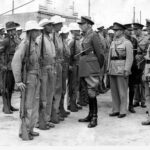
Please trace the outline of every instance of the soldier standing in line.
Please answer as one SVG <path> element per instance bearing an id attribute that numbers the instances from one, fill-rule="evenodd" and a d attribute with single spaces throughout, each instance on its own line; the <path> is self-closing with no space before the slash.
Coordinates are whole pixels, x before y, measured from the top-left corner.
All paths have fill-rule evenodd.
<path id="1" fill-rule="evenodd" d="M 39 98 L 40 76 L 40 71 L 39 60 L 40 54 L 39 50 L 38 45 L 36 42 L 36 38 L 40 35 L 40 31 L 43 27 L 40 27 L 36 21 L 31 20 L 27 22 L 25 26 L 26 38 L 23 39 L 19 45 L 14 55 L 12 62 L 12 68 L 15 79 L 15 83 L 22 93 L 21 105 L 20 112 L 22 114 L 24 113 L 23 110 L 26 112 L 23 117 L 25 117 L 24 127 L 26 128 L 27 132 L 28 140 L 32 140 L 34 136 L 39 136 L 39 133 L 33 131 L 35 125 L 38 118 Z M 22 73 L 22 68 L 25 66 L 23 65 L 27 65 L 26 76 L 27 80 L 25 84 L 21 76 L 25 76 Z M 19 137 L 23 139 L 24 131 L 22 127 L 23 125 L 23 119 L 21 123 Z M 25 100 L 23 100 L 23 92 L 25 95 Z"/>
<path id="2" fill-rule="evenodd" d="M 2 81 L 3 81 L 2 76 L 3 66 L 4 68 L 3 64 L 4 66 L 4 52 L 5 48 L 4 39 L 4 35 L 5 29 L 3 25 L 1 23 L 0 26 L 0 96 L 2 93 L 2 88 L 3 90 Z"/>
<path id="3" fill-rule="evenodd" d="M 62 94 L 60 104 L 60 114 L 62 117 L 66 117 L 71 113 L 67 111 L 66 111 L 64 107 L 65 93 L 66 95 L 67 89 L 68 73 L 69 67 L 70 53 L 70 49 L 68 43 L 69 28 L 67 26 L 63 26 L 61 29 L 60 34 L 63 44 L 63 58 L 64 60 L 62 64 Z"/>
<path id="4" fill-rule="evenodd" d="M 50 35 L 52 32 L 53 28 L 52 21 L 47 19 L 42 19 L 39 23 L 40 26 L 43 27 L 43 32 L 41 36 L 37 38 L 37 42 L 41 51 L 43 51 L 43 57 L 41 61 L 41 81 L 40 92 L 40 96 L 44 109 L 43 107 L 44 113 L 44 120 L 48 126 L 42 127 L 40 125 L 39 123 L 39 129 L 43 129 L 43 130 L 51 128 L 49 127 L 54 127 L 54 126 L 51 122 L 50 124 L 52 109 L 52 105 L 55 89 L 56 76 L 55 59 L 56 55 L 55 48 L 52 38 L 51 39 Z"/>
<path id="5" fill-rule="evenodd" d="M 86 82 L 88 91 L 89 105 L 89 113 L 87 117 L 83 119 L 79 119 L 79 122 L 90 122 L 88 126 L 88 128 L 91 128 L 97 126 L 97 115 L 98 111 L 97 104 L 97 99 L 96 97 L 98 93 L 99 80 L 100 68 L 102 68 L 102 67 L 104 63 L 104 52 L 102 47 L 102 43 L 101 43 L 97 34 L 92 30 L 92 26 L 94 23 L 90 18 L 86 16 L 82 16 L 81 19 L 80 23 L 79 21 L 78 23 L 81 29 L 85 34 L 82 41 L 82 47 L 83 49 L 81 58 L 80 56 L 79 69 L 79 77 L 84 77 L 84 79 Z"/>
<path id="6" fill-rule="evenodd" d="M 108 73 L 110 76 L 110 84 L 112 99 L 112 113 L 108 114 L 111 116 L 118 116 L 118 118 L 122 118 L 126 116 L 127 110 L 127 100 L 128 82 L 128 78 L 131 73 L 131 68 L 133 61 L 133 48 L 131 42 L 124 37 L 124 33 L 125 27 L 121 24 L 115 22 L 113 25 L 113 29 L 115 33 L 115 37 L 110 47 L 110 49 L 108 61 Z"/>
<path id="7" fill-rule="evenodd" d="M 140 82 L 137 86 L 136 84 L 135 92 L 134 103 L 134 107 L 135 107 L 142 105 L 140 106 L 144 108 L 146 107 L 145 102 L 145 86 L 143 81 L 142 80 L 142 76 L 144 69 L 145 66 L 144 57 L 146 54 L 148 47 L 149 43 L 148 42 L 148 37 L 147 37 L 143 35 L 142 34 L 142 29 L 144 25 L 137 23 L 133 23 L 133 28 L 135 36 L 135 37 L 137 40 L 138 44 L 138 48 L 137 52 L 136 59 L 140 72 L 139 74 Z"/>
<path id="8" fill-rule="evenodd" d="M 134 94 L 135 86 L 137 83 L 138 85 L 140 81 L 139 79 L 139 75 L 138 77 L 139 72 L 135 57 L 137 53 L 137 40 L 133 37 L 132 36 L 132 24 L 125 24 L 124 26 L 126 27 L 125 32 L 125 38 L 126 38 L 132 43 L 133 47 L 133 54 L 134 58 L 131 70 L 131 75 L 129 75 L 129 105 L 128 109 L 131 113 L 135 113 L 135 111 L 133 106 L 133 102 Z"/>
<path id="9" fill-rule="evenodd" d="M 16 37 L 16 27 L 20 25 L 19 24 L 14 22 L 7 22 L 6 25 L 7 34 L 4 40 L 5 50 L 4 62 L 5 70 L 2 75 L 3 77 L 3 87 L 2 96 L 4 104 L 3 108 L 3 112 L 7 114 L 10 114 L 14 112 L 12 111 L 18 111 L 18 109 L 14 108 L 11 104 L 12 93 L 13 93 L 15 83 L 14 78 L 11 67 L 11 62 L 15 52 L 17 45 L 18 47 L 19 42 Z"/>
<path id="10" fill-rule="evenodd" d="M 51 122 L 57 124 L 61 121 L 64 121 L 64 119 L 60 114 L 60 109 L 59 111 L 60 106 L 60 102 L 62 94 L 62 70 L 63 54 L 63 46 L 62 39 L 60 37 L 59 32 L 61 29 L 63 25 L 64 19 L 62 17 L 58 16 L 53 16 L 51 19 L 51 20 L 53 23 L 54 31 L 52 37 L 53 35 L 53 41 L 55 46 L 56 54 L 56 79 L 55 90 L 53 102 L 52 107 L 52 113 Z"/>
<path id="11" fill-rule="evenodd" d="M 79 56 L 76 57 L 74 56 L 81 52 L 80 39 L 80 29 L 78 24 L 76 23 L 70 23 L 69 26 L 71 34 L 71 38 L 69 42 L 70 52 L 71 53 L 70 55 L 69 72 L 68 86 L 69 88 L 69 95 L 68 110 L 70 110 L 72 112 L 76 112 L 80 109 L 82 109 L 82 107 L 77 105 L 77 100 L 79 92 L 78 93 L 79 89 L 79 78 L 78 74 L 79 68 Z"/>

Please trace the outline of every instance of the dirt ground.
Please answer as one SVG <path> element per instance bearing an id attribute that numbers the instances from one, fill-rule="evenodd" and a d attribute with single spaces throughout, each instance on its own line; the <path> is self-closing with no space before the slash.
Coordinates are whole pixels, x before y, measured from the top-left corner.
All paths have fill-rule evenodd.
<path id="1" fill-rule="evenodd" d="M 98 105 L 99 109 L 98 126 L 91 129 L 87 128 L 87 123 L 78 123 L 78 119 L 86 116 L 87 114 L 88 107 L 85 107 L 80 111 L 76 113 L 71 113 L 71 115 L 64 121 L 57 125 L 54 126 L 56 127 L 47 131 L 39 131 L 38 129 L 34 129 L 40 133 L 40 137 L 35 137 L 33 141 L 23 141 L 18 137 L 19 125 L 19 114 L 20 113 L 16 112 L 11 115 L 7 115 L 2 113 L 2 100 L 0 96 L 0 146 L 120 146 L 125 145 L 123 146 L 128 146 L 132 145 L 137 146 L 139 145 L 144 146 L 150 145 L 150 126 L 142 126 L 141 123 L 142 121 L 146 120 L 146 113 L 145 115 L 146 110 L 140 107 L 136 109 L 136 114 L 128 113 L 127 117 L 121 119 L 114 117 L 109 117 L 109 113 L 111 112 L 111 101 L 110 90 L 109 92 L 98 97 Z M 12 102 L 14 106 L 19 108 L 19 101 L 20 103 L 19 93 L 14 93 Z"/>

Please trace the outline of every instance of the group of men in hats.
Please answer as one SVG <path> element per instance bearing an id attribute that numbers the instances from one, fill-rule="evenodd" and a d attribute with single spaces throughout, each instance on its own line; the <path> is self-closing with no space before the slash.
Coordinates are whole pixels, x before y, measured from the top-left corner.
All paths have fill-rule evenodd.
<path id="1" fill-rule="evenodd" d="M 33 20 L 28 21 L 25 25 L 24 35 L 21 39 L 21 34 L 19 24 L 14 22 L 10 22 L 6 24 L 7 35 L 4 35 L 4 28 L 0 26 L 0 50 L 1 54 L 0 59 L 2 65 L 0 66 L 1 90 L 4 104 L 3 109 L 4 113 L 11 113 L 14 111 L 19 110 L 11 106 L 11 99 L 13 90 L 15 83 L 17 88 L 21 91 L 20 114 L 21 121 L 19 135 L 22 140 L 32 140 L 35 136 L 39 136 L 39 133 L 34 131 L 35 126 L 43 131 L 52 128 L 70 114 L 70 112 L 65 110 L 64 105 L 65 96 L 67 93 L 67 109 L 72 112 L 76 112 L 88 103 L 89 105 L 89 111 L 87 117 L 77 120 L 80 122 L 89 122 L 88 128 L 92 128 L 98 125 L 98 115 L 97 96 L 100 92 L 100 88 L 103 84 L 104 87 L 110 86 L 112 99 L 112 111 L 108 116 L 113 117 L 124 118 L 127 114 L 127 106 L 130 113 L 135 113 L 134 107 L 139 106 L 146 108 L 145 101 L 149 101 L 150 90 L 149 86 L 150 78 L 150 66 L 149 64 L 150 58 L 149 54 L 150 50 L 149 46 L 150 24 L 149 20 L 147 20 L 147 26 L 148 36 L 143 36 L 142 31 L 143 25 L 138 23 L 122 25 L 122 24 L 115 22 L 108 31 L 102 26 L 97 28 L 96 32 L 91 28 L 94 24 L 90 17 L 82 16 L 78 23 L 70 23 L 69 28 L 64 24 L 64 19 L 59 16 L 54 16 L 50 19 L 43 19 L 38 23 Z M 104 84 L 104 76 L 107 72 L 107 82 L 111 83 L 108 85 Z M 144 125 L 150 125 L 150 118 L 148 121 L 141 123 Z M 129 107 L 127 101 L 128 97 L 128 87 L 129 89 Z M 107 37 L 109 34 L 109 40 Z"/>

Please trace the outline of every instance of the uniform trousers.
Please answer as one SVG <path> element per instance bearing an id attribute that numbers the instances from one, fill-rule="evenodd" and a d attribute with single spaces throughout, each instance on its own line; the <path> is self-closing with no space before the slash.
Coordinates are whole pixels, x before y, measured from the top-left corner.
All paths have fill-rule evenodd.
<path id="1" fill-rule="evenodd" d="M 26 93 L 25 108 L 26 114 L 25 119 L 26 125 L 28 132 L 32 132 L 34 127 L 37 122 L 38 118 L 39 102 L 39 92 L 40 86 L 39 75 L 30 73 L 28 73 L 27 76 Z M 21 111 L 22 111 L 23 103 L 21 99 L 20 107 L 20 111 Z M 21 132 L 21 127 L 20 130 L 20 135 L 22 131 Z M 23 112 L 21 112 L 19 112 L 21 113 Z"/>
<path id="2" fill-rule="evenodd" d="M 127 98 L 128 82 L 128 78 L 124 78 L 123 76 L 116 76 L 110 75 L 110 84 L 112 99 L 112 111 L 113 113 L 118 112 L 120 112 L 120 114 L 126 114 L 127 112 Z"/>
<path id="3" fill-rule="evenodd" d="M 55 90 L 56 76 L 56 70 L 55 65 L 51 65 L 44 67 L 41 72 L 41 81 L 40 92 L 40 96 L 42 103 L 44 107 L 45 116 L 44 120 L 47 122 L 48 121 L 50 121 L 51 117 L 52 108 L 52 104 Z"/>
<path id="4" fill-rule="evenodd" d="M 54 111 L 57 113 L 59 113 L 60 99 L 61 101 L 62 91 L 62 65 L 59 63 L 57 63 L 56 66 L 56 77 L 55 90 L 53 99 L 52 110 L 52 114 L 53 112 Z"/>

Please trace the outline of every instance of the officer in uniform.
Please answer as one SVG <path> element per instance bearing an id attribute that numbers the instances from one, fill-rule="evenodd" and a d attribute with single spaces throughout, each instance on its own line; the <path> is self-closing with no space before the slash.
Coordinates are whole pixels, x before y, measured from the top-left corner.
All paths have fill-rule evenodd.
<path id="1" fill-rule="evenodd" d="M 60 109 L 60 102 L 62 94 L 62 70 L 63 54 L 63 45 L 62 40 L 60 36 L 59 32 L 61 29 L 63 25 L 64 19 L 62 17 L 58 16 L 53 16 L 51 19 L 51 20 L 53 23 L 54 31 L 52 37 L 53 35 L 53 41 L 55 46 L 56 54 L 56 78 L 55 91 L 54 98 L 52 106 L 52 115 L 51 119 L 52 123 L 58 124 L 59 122 L 64 120 L 64 119 L 60 114 L 59 107 Z"/>
<path id="2" fill-rule="evenodd" d="M 39 80 L 40 70 L 39 62 L 40 52 L 37 50 L 39 50 L 38 45 L 36 42 L 36 38 L 40 35 L 40 29 L 41 31 L 42 27 L 40 27 L 36 21 L 33 21 L 31 20 L 27 22 L 25 26 L 26 38 L 22 40 L 17 49 L 14 55 L 12 62 L 12 68 L 15 79 L 15 82 L 17 86 L 22 92 L 27 91 L 25 92 L 26 94 L 25 105 L 23 106 L 23 102 L 21 98 L 21 109 L 20 112 L 24 106 L 25 112 L 25 123 L 27 130 L 29 138 L 29 140 L 32 140 L 34 136 L 39 136 L 39 133 L 33 131 L 34 126 L 37 121 L 38 116 L 39 100 L 39 90 L 40 84 Z M 27 83 L 23 83 L 22 78 L 22 71 L 21 71 L 23 66 L 22 66 L 25 56 L 29 57 L 28 58 L 27 73 Z M 24 131 L 20 128 L 20 130 L 19 137 L 22 138 L 22 135 Z M 27 51 L 29 51 L 29 55 L 27 56 Z M 23 123 L 22 121 L 21 124 Z"/>
<path id="3" fill-rule="evenodd" d="M 98 93 L 97 94 L 99 84 L 99 80 L 100 68 L 102 68 L 104 61 L 104 51 L 102 47 L 102 43 L 100 41 L 97 33 L 92 30 L 92 26 L 94 23 L 90 18 L 86 16 L 82 16 L 80 22 L 78 22 L 79 26 L 84 33 L 84 36 L 82 42 L 82 47 L 83 49 L 82 54 L 80 58 L 79 67 L 79 77 L 83 77 L 86 82 L 87 87 L 88 91 L 89 105 L 89 113 L 87 117 L 83 119 L 79 119 L 79 122 L 90 122 L 88 126 L 90 128 L 97 126 L 97 114 L 98 110 L 97 105 L 97 101 L 96 97 Z"/>
<path id="4" fill-rule="evenodd" d="M 138 49 L 136 57 L 136 61 L 137 61 L 138 68 L 140 71 L 139 75 L 140 81 L 141 82 L 137 85 L 136 86 L 135 92 L 134 103 L 134 107 L 135 107 L 142 105 L 140 106 L 144 108 L 146 107 L 145 102 L 145 89 L 144 82 L 142 80 L 142 76 L 144 69 L 145 66 L 144 57 L 146 54 L 148 47 L 149 43 L 148 42 L 148 37 L 147 37 L 143 35 L 142 34 L 142 29 L 144 25 L 137 23 L 133 23 L 133 28 L 135 36 L 136 40 L 137 38 L 138 45 Z M 141 101 L 141 105 L 140 103 Z"/>
<path id="5" fill-rule="evenodd" d="M 112 99 L 112 113 L 108 114 L 111 116 L 118 116 L 118 118 L 122 118 L 126 116 L 127 110 L 127 98 L 128 82 L 128 78 L 131 72 L 131 68 L 133 61 L 133 48 L 131 42 L 124 37 L 124 32 L 125 28 L 122 24 L 115 22 L 113 25 L 113 29 L 115 33 L 115 37 L 110 47 L 110 49 L 108 61 L 108 73 L 110 76 L 110 84 Z"/>
<path id="6" fill-rule="evenodd" d="M 135 57 L 137 53 L 137 41 L 134 37 L 130 36 L 132 35 L 132 24 L 126 24 L 124 25 L 126 29 L 125 30 L 125 38 L 129 40 L 132 43 L 133 47 L 133 54 L 134 58 L 131 70 L 131 75 L 129 75 L 129 84 L 128 82 L 129 88 L 129 105 L 128 109 L 131 113 L 135 113 L 134 106 L 133 108 L 133 103 L 134 93 L 135 85 L 139 83 L 139 77 L 138 79 L 137 74 L 139 74 L 139 72 Z"/>
<path id="7" fill-rule="evenodd" d="M 2 95 L 4 104 L 3 111 L 4 113 L 9 114 L 13 113 L 13 111 L 18 111 L 18 109 L 14 108 L 11 104 L 12 93 L 14 89 L 14 84 L 15 84 L 13 75 L 11 67 L 11 63 L 13 56 L 15 52 L 15 50 L 19 43 L 16 37 L 16 27 L 20 25 L 19 24 L 14 22 L 7 22 L 6 25 L 7 34 L 4 40 L 3 47 L 4 45 L 5 52 L 4 56 L 5 60 L 4 61 L 5 71 L 3 71 L 3 88 Z"/>
<path id="8" fill-rule="evenodd" d="M 41 57 L 42 60 L 41 61 L 41 81 L 40 92 L 40 96 L 42 103 L 44 107 L 45 116 L 44 119 L 47 124 L 46 129 L 49 129 L 49 127 L 54 127 L 54 125 L 50 123 L 51 118 L 52 106 L 52 105 L 55 89 L 56 76 L 55 59 L 56 55 L 55 48 L 52 38 L 51 39 L 50 35 L 52 32 L 53 28 L 52 21 L 47 19 L 42 19 L 39 23 L 40 26 L 44 28 L 41 36 L 37 38 L 37 42 L 39 46 L 39 48 L 43 53 Z M 40 125 L 39 128 L 41 128 Z"/>

